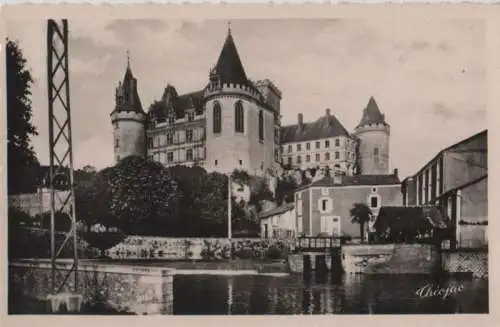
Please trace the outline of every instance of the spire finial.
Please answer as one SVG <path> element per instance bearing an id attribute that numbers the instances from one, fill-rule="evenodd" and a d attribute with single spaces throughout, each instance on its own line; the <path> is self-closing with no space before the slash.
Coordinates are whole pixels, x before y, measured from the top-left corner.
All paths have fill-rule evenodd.
<path id="1" fill-rule="evenodd" d="M 130 52 L 127 48 L 126 55 L 127 53 L 127 69 L 130 69 Z"/>
<path id="2" fill-rule="evenodd" d="M 231 22 L 229 19 L 228 24 L 228 35 L 231 35 Z"/>

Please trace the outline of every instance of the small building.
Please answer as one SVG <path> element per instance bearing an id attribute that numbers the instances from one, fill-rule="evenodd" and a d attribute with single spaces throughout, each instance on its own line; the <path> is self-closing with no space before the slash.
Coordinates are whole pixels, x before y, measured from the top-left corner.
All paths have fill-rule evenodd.
<path id="1" fill-rule="evenodd" d="M 290 238 L 295 237 L 296 233 L 296 223 L 295 212 L 293 203 L 286 203 L 281 206 L 268 210 L 260 214 L 261 238 Z"/>
<path id="2" fill-rule="evenodd" d="M 307 236 L 327 235 L 332 236 L 348 236 L 355 239 L 361 237 L 359 225 L 352 222 L 350 211 L 355 203 L 366 203 L 376 217 L 381 206 L 400 206 L 402 202 L 401 188 L 396 169 L 393 175 L 360 175 L 350 176 L 342 175 L 326 176 L 319 180 L 297 189 L 295 193 L 296 223 L 297 233 Z"/>
<path id="3" fill-rule="evenodd" d="M 444 149 L 443 149 L 414 175 L 407 178 L 402 182 L 403 206 L 417 206 L 433 204 L 440 206 L 450 219 L 455 229 L 455 237 L 450 246 L 467 247 L 478 247 L 487 245 L 487 210 L 488 206 L 487 187 L 487 129 Z"/>
<path id="4" fill-rule="evenodd" d="M 439 244 L 444 240 L 449 240 L 452 236 L 452 224 L 448 217 L 442 212 L 442 208 L 435 206 L 416 206 L 412 207 L 398 206 L 383 206 L 380 210 L 373 225 L 377 240 L 382 241 L 387 241 L 393 243 L 407 243 L 422 242 L 426 243 Z"/>

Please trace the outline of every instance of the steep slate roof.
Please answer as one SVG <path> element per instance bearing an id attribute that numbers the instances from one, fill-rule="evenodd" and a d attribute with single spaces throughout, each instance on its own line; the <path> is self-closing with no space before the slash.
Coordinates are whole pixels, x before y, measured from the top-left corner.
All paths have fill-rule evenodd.
<path id="1" fill-rule="evenodd" d="M 117 106 L 117 111 L 131 111 L 143 113 L 144 112 L 140 98 L 137 89 L 137 79 L 134 77 L 130 67 L 130 63 L 128 63 L 121 87 L 123 88 L 124 92 L 129 92 L 132 88 L 132 94 L 128 93 L 129 97 L 126 101 L 126 103 L 121 105 Z"/>
<path id="2" fill-rule="evenodd" d="M 222 83 L 231 83 L 245 85 L 251 85 L 246 75 L 230 30 L 229 31 L 219 57 L 216 65 L 212 71 L 213 74 L 217 74 L 219 78 Z"/>
<path id="3" fill-rule="evenodd" d="M 202 90 L 184 94 L 182 95 L 178 95 L 176 90 L 172 85 L 167 85 L 162 96 L 160 101 L 155 102 L 149 109 L 148 114 L 164 120 L 171 112 L 175 112 L 176 118 L 181 118 L 185 116 L 185 111 L 194 108 L 198 114 L 203 113 L 203 97 L 204 91 Z"/>
<path id="4" fill-rule="evenodd" d="M 348 132 L 345 128 L 334 115 L 327 115 L 322 117 L 321 117 L 314 122 L 308 123 L 290 125 L 282 127 L 280 132 L 281 136 L 281 142 L 284 143 L 308 141 L 331 137 L 344 136 L 349 136 Z"/>
<path id="5" fill-rule="evenodd" d="M 361 119 L 360 122 L 357 127 L 364 126 L 362 125 L 377 124 L 381 123 L 383 124 L 387 124 L 385 121 L 385 117 L 381 112 L 374 98 L 370 97 L 369 101 L 366 108 L 363 110 L 363 114 Z"/>
<path id="6" fill-rule="evenodd" d="M 287 203 L 283 205 L 282 206 L 273 208 L 273 209 L 267 211 L 260 214 L 260 219 L 262 219 L 273 216 L 277 215 L 282 214 L 289 211 L 294 209 L 294 204 L 292 203 Z"/>

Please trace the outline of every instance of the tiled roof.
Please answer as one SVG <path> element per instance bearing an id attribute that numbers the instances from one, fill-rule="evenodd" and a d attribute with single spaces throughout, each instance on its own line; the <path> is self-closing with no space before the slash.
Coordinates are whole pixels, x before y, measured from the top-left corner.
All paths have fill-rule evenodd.
<path id="1" fill-rule="evenodd" d="M 358 123 L 358 127 L 365 125 L 374 124 L 380 124 L 378 123 L 386 124 L 384 115 L 380 112 L 379 108 L 374 98 L 370 97 L 369 101 L 366 108 L 363 110 L 363 114 L 359 124 Z"/>
<path id="2" fill-rule="evenodd" d="M 284 143 L 308 141 L 331 137 L 344 136 L 349 136 L 349 133 L 334 115 L 327 115 L 322 117 L 321 117 L 314 122 L 284 126 L 281 129 L 281 142 Z"/>
<path id="3" fill-rule="evenodd" d="M 362 175 L 348 176 L 344 175 L 338 177 L 341 179 L 339 183 L 336 184 L 333 177 L 327 175 L 321 179 L 310 184 L 304 187 L 339 186 L 343 186 L 364 185 L 368 186 L 385 185 L 396 185 L 400 184 L 399 176 L 393 175 Z"/>
<path id="4" fill-rule="evenodd" d="M 260 218 L 262 219 L 273 216 L 277 215 L 282 214 L 289 211 L 294 209 L 294 204 L 292 203 L 287 203 L 279 207 L 276 207 L 272 209 L 267 211 L 260 214 Z"/>
<path id="5" fill-rule="evenodd" d="M 176 118 L 181 118 L 185 116 L 185 110 L 194 108 L 198 114 L 203 113 L 203 97 L 204 91 L 202 90 L 181 95 L 177 95 L 175 88 L 171 85 L 167 85 L 160 101 L 155 102 L 150 108 L 148 114 L 156 117 L 165 119 L 171 112 L 175 112 Z"/>
<path id="6" fill-rule="evenodd" d="M 218 75 L 219 79 L 222 83 L 231 83 L 245 85 L 251 85 L 247 78 L 232 36 L 229 30 L 229 32 L 226 39 L 215 67 L 211 73 Z"/>

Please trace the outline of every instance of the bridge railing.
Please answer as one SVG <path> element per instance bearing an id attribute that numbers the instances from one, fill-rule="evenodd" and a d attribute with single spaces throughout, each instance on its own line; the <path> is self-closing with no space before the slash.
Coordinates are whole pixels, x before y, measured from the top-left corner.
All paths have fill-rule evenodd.
<path id="1" fill-rule="evenodd" d="M 316 237 L 304 236 L 297 238 L 296 245 L 297 250 L 302 251 L 320 252 L 341 246 L 341 237 Z"/>

